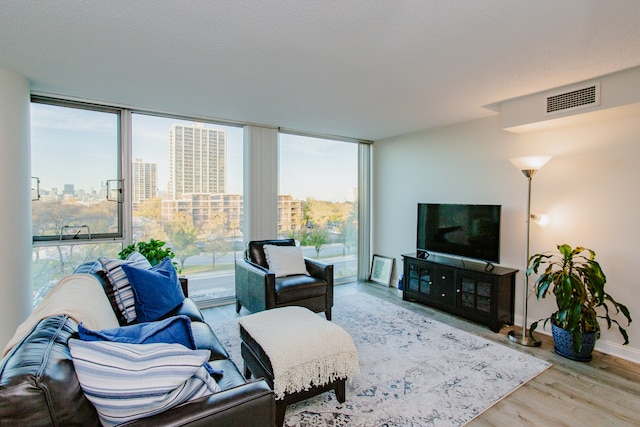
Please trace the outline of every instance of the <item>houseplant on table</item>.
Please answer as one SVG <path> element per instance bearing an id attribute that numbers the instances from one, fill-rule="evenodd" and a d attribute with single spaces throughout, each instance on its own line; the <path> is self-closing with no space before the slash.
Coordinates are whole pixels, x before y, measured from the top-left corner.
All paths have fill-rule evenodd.
<path id="1" fill-rule="evenodd" d="M 128 246 L 118 253 L 119 258 L 125 260 L 132 252 L 138 252 L 146 258 L 152 266 L 156 265 L 162 261 L 168 256 L 172 259 L 176 256 L 171 248 L 164 246 L 167 242 L 151 239 L 147 242 L 138 242 Z M 172 262 L 179 274 L 182 270 L 179 270 L 176 262 Z"/>
<path id="2" fill-rule="evenodd" d="M 608 329 L 615 323 L 624 340 L 624 345 L 629 343 L 628 334 L 616 319 L 609 315 L 622 313 L 628 324 L 632 321 L 628 308 L 624 305 L 619 303 L 605 291 L 606 277 L 597 261 L 593 250 L 582 247 L 573 248 L 567 244 L 557 245 L 558 253 L 554 254 L 540 253 L 530 257 L 526 275 L 536 274 L 543 268 L 545 269 L 536 280 L 534 290 L 539 300 L 552 292 L 555 296 L 558 309 L 548 317 L 532 323 L 529 332 L 532 338 L 539 322 L 544 320 L 544 326 L 551 321 L 556 352 L 562 356 L 581 361 L 590 361 L 594 343 L 600 336 L 600 319 L 605 321 Z M 612 314 L 610 304 L 616 310 Z"/>

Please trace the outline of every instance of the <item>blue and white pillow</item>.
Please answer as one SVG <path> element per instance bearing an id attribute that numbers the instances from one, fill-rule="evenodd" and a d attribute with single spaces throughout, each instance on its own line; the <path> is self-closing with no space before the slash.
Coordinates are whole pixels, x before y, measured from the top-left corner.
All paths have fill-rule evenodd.
<path id="1" fill-rule="evenodd" d="M 128 265 L 140 268 L 147 269 L 151 268 L 151 265 L 147 259 L 138 252 L 132 252 L 126 260 L 112 259 L 105 257 L 98 258 L 104 269 L 108 279 L 112 286 L 114 291 L 114 298 L 122 315 L 128 324 L 136 321 L 136 316 L 134 294 L 127 277 L 121 266 L 125 263 Z"/>
<path id="2" fill-rule="evenodd" d="M 95 407 L 103 425 L 111 426 L 160 413 L 187 401 L 217 393 L 220 388 L 204 367 L 210 355 L 209 350 L 191 350 L 179 344 L 134 344 L 103 341 L 84 341 L 76 339 L 69 339 L 69 346 L 77 376 L 85 396 Z"/>

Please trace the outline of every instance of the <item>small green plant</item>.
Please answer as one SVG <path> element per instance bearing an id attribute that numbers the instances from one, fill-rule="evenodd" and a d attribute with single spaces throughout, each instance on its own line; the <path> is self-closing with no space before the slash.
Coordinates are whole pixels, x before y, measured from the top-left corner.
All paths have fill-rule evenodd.
<path id="1" fill-rule="evenodd" d="M 133 252 L 138 252 L 146 258 L 152 266 L 156 265 L 166 258 L 168 255 L 172 260 L 175 256 L 175 254 L 171 248 L 164 246 L 167 242 L 151 239 L 147 242 L 138 242 L 132 245 L 126 247 L 117 255 L 124 260 Z M 181 273 L 177 263 L 172 261 L 172 262 L 178 273 Z"/>
<path id="2" fill-rule="evenodd" d="M 596 333 L 596 337 L 600 338 L 600 328 L 599 319 L 604 320 L 609 329 L 615 322 L 626 346 L 629 342 L 627 331 L 623 328 L 617 320 L 610 318 L 610 303 L 615 310 L 615 314 L 622 313 L 629 324 L 632 320 L 628 308 L 624 305 L 619 303 L 605 291 L 606 277 L 597 261 L 593 250 L 582 247 L 573 248 L 567 244 L 557 245 L 559 254 L 537 254 L 530 257 L 527 272 L 527 276 L 538 273 L 541 268 L 546 268 L 535 281 L 535 292 L 538 299 L 544 298 L 547 294 L 554 293 L 558 309 L 547 318 L 532 323 L 530 327 L 531 338 L 539 322 L 544 320 L 544 327 L 549 320 L 556 325 L 572 333 L 574 350 L 579 353 L 582 349 L 582 333 Z"/>

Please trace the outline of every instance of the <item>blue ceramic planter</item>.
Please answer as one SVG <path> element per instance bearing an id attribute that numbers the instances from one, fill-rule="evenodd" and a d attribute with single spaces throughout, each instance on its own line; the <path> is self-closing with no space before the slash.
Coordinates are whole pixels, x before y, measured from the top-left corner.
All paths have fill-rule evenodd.
<path id="1" fill-rule="evenodd" d="M 594 332 L 582 334 L 583 344 L 581 352 L 575 352 L 573 345 L 572 333 L 552 323 L 552 333 L 555 345 L 555 352 L 562 356 L 576 361 L 587 362 L 592 359 L 592 352 L 595 346 L 596 338 L 596 333 Z"/>

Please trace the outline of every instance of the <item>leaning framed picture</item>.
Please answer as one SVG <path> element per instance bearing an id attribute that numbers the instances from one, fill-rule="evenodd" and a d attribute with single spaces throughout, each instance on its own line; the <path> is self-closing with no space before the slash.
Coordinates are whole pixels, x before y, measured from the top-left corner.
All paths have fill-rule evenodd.
<path id="1" fill-rule="evenodd" d="M 373 255 L 371 269 L 370 273 L 369 280 L 370 281 L 388 286 L 390 286 L 391 277 L 395 260 L 394 258 L 386 257 L 379 255 Z"/>

